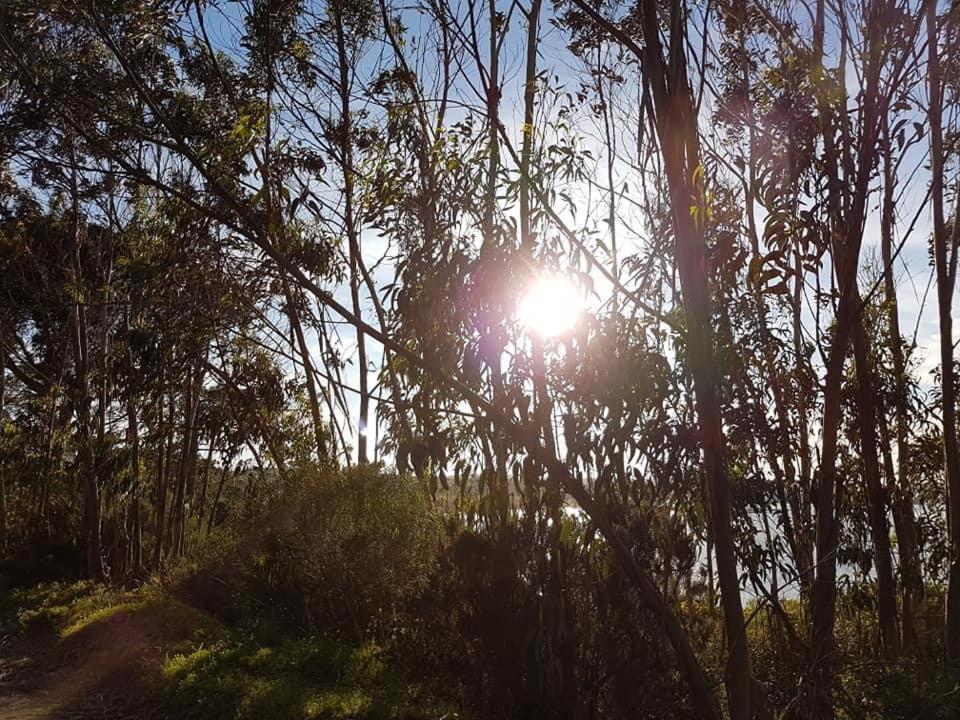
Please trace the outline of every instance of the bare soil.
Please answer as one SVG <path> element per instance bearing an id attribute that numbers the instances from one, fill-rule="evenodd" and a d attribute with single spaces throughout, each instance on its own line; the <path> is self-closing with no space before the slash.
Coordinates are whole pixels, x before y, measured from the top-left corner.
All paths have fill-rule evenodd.
<path id="1" fill-rule="evenodd" d="M 134 614 L 121 612 L 101 622 L 95 623 L 64 641 L 52 633 L 23 637 L 0 637 L 0 720 L 153 720 L 161 718 L 149 678 L 159 665 L 163 647 L 151 635 L 145 623 Z"/>

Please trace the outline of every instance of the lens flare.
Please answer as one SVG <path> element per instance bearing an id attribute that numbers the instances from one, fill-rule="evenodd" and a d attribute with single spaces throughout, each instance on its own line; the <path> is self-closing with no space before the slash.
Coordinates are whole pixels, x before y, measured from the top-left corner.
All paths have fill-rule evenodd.
<path id="1" fill-rule="evenodd" d="M 554 337 L 571 329 L 582 311 L 584 302 L 582 293 L 569 279 L 559 275 L 546 275 L 537 279 L 518 303 L 517 317 L 527 328 L 543 337 Z"/>

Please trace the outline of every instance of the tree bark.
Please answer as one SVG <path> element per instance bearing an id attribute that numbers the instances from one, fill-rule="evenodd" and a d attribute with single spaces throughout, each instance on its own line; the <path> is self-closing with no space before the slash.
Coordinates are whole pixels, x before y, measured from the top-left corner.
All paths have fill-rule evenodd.
<path id="1" fill-rule="evenodd" d="M 897 458 L 895 474 L 891 457 L 889 479 L 894 498 L 892 505 L 898 540 L 901 582 L 901 645 L 903 652 L 908 653 L 913 649 L 916 639 L 914 623 L 914 603 L 917 590 L 922 586 L 917 548 L 917 531 L 913 505 L 913 496 L 907 471 L 908 443 L 906 368 L 899 322 L 898 306 L 893 264 L 894 195 L 895 175 L 891 152 L 888 122 L 884 118 L 883 127 L 884 186 L 881 213 L 881 252 L 884 269 L 884 289 L 889 343 L 893 366 L 895 389 L 894 404 Z"/>
<path id="2" fill-rule="evenodd" d="M 869 518 L 874 544 L 874 565 L 877 576 L 878 598 L 878 620 L 882 653 L 889 661 L 899 656 L 899 637 L 897 625 L 896 585 L 894 580 L 885 494 L 881 478 L 879 459 L 879 445 L 877 439 L 877 419 L 876 400 L 867 339 L 863 324 L 862 314 L 858 313 L 855 321 L 853 340 L 857 385 L 858 414 L 857 414 L 865 488 L 868 500 Z M 855 292 L 857 306 L 861 304 L 859 293 Z"/>
<path id="3" fill-rule="evenodd" d="M 943 185 L 944 157 L 942 125 L 942 92 L 937 27 L 936 3 L 927 3 L 927 30 L 929 101 L 928 114 L 930 138 L 931 196 L 933 211 L 933 240 L 937 290 L 941 371 L 940 378 L 946 502 L 948 526 L 948 578 L 945 613 L 945 649 L 947 664 L 960 668 L 960 453 L 958 449 L 954 361 L 953 356 L 952 304 L 955 280 L 955 247 L 948 248 L 948 237 L 944 213 L 944 189 Z"/>
<path id="4" fill-rule="evenodd" d="M 6 555 L 8 544 L 7 501 L 6 471 L 0 459 L 0 559 Z M 0 438 L 2 438 L 5 415 L 5 399 L 6 353 L 3 347 L 3 326 L 0 324 Z"/>
<path id="5" fill-rule="evenodd" d="M 340 125 L 339 130 L 340 148 L 340 160 L 344 186 L 344 222 L 348 243 L 351 299 L 353 311 L 358 317 L 362 316 L 359 288 L 361 281 L 358 265 L 361 251 L 354 202 L 353 132 L 350 101 L 350 69 L 341 9 L 337 4 L 338 20 L 336 27 L 336 37 L 339 72 Z M 368 372 L 365 333 L 357 328 L 359 388 L 359 414 L 357 430 L 357 451 L 359 465 L 368 462 L 367 444 L 370 394 L 368 384 Z"/>

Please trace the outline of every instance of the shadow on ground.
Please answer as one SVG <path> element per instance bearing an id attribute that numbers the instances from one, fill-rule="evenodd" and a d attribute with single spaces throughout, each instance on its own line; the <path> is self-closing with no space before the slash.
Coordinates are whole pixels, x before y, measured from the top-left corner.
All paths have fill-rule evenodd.
<path id="1" fill-rule="evenodd" d="M 0 720 L 412 720 L 455 716 L 451 709 L 393 669 L 381 649 L 372 644 L 353 646 L 310 635 L 281 633 L 262 626 L 257 633 L 229 629 L 210 615 L 151 586 L 124 593 L 79 583 L 38 586 L 16 596 L 14 604 L 18 633 L 0 646 Z"/>
<path id="2" fill-rule="evenodd" d="M 193 642 L 199 627 L 212 623 L 198 623 L 198 613 L 174 601 L 158 597 L 147 597 L 94 610 L 55 632 L 46 623 L 33 621 L 21 637 L 8 637 L 0 651 L 0 718 L 7 720 L 124 720 L 159 718 L 160 669 L 165 655 L 178 645 Z"/>

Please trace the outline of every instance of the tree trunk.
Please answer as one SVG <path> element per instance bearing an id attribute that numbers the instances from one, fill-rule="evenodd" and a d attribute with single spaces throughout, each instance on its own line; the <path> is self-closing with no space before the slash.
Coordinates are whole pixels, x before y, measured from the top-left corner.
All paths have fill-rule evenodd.
<path id="1" fill-rule="evenodd" d="M 228 475 L 230 463 L 233 458 L 228 458 L 224 464 L 222 469 L 215 494 L 208 511 L 207 520 L 207 531 L 208 535 L 212 531 L 215 517 L 216 508 L 220 501 L 222 494 Z M 239 463 L 237 469 L 234 475 L 239 474 L 240 468 Z"/>
<path id="2" fill-rule="evenodd" d="M 99 374 L 97 392 L 97 410 L 94 464 L 97 486 L 101 489 L 109 486 L 110 465 L 107 455 L 107 411 L 110 401 L 110 320 L 109 307 L 111 299 L 111 285 L 113 269 L 112 249 L 108 249 L 108 267 L 100 295 L 98 312 L 99 316 Z M 122 532 L 118 530 L 112 533 L 114 542 L 110 550 L 102 553 L 108 558 L 113 558 L 116 542 L 122 541 Z M 101 255 L 105 250 L 98 246 L 95 251 Z"/>
<path id="3" fill-rule="evenodd" d="M 161 568 L 164 556 L 166 529 L 166 519 L 169 467 L 171 463 L 171 449 L 172 443 L 170 435 L 172 431 L 174 408 L 172 393 L 167 401 L 169 403 L 168 422 L 166 427 L 162 429 L 161 438 L 157 448 L 156 514 L 155 535 L 155 544 L 153 562 L 154 568 Z M 161 394 L 159 418 L 162 426 L 163 422 L 164 398 Z M 161 377 L 161 386 L 163 381 Z"/>
<path id="4" fill-rule="evenodd" d="M 824 397 L 823 421 L 820 475 L 816 490 L 816 520 L 815 537 L 816 557 L 815 572 L 811 589 L 811 645 L 809 674 L 805 710 L 812 718 L 833 716 L 832 697 L 833 677 L 832 664 L 835 647 L 834 628 L 836 601 L 836 553 L 838 538 L 837 507 L 838 502 L 836 465 L 838 436 L 841 417 L 841 388 L 844 363 L 850 334 L 849 301 L 842 297 L 837 315 L 837 328 L 828 358 Z"/>
<path id="5" fill-rule="evenodd" d="M 796 558 L 800 592 L 802 596 L 809 600 L 813 577 L 813 523 L 810 514 L 810 495 L 812 491 L 812 467 L 807 395 L 801 390 L 797 395 L 797 420 L 799 452 L 799 474 L 795 486 L 789 490 L 789 503 L 794 516 L 794 530 L 796 538 Z M 791 300 L 792 334 L 794 357 L 794 383 L 803 388 L 803 379 L 808 367 L 802 335 L 802 300 L 804 280 L 799 237 L 794 250 L 794 261 L 795 281 Z"/>
<path id="6" fill-rule="evenodd" d="M 340 121 L 339 129 L 341 170 L 343 174 L 344 192 L 344 221 L 349 247 L 350 285 L 352 308 L 355 315 L 362 317 L 359 288 L 361 280 L 358 266 L 361 250 L 354 205 L 354 181 L 352 125 L 350 102 L 350 70 L 343 24 L 341 15 L 336 24 L 336 35 L 339 71 Z M 367 444 L 370 395 L 368 385 L 368 374 L 365 333 L 357 328 L 357 339 L 359 386 L 359 416 L 357 430 L 357 448 L 359 465 L 368 462 Z"/>
<path id="7" fill-rule="evenodd" d="M 183 428 L 180 439 L 180 451 L 177 466 L 176 484 L 174 488 L 167 531 L 169 553 L 176 558 L 179 554 L 180 527 L 182 523 L 186 481 L 188 456 L 190 448 L 192 429 L 190 423 L 192 415 L 192 393 L 190 389 L 192 385 L 192 371 L 188 371 L 186 386 L 184 393 L 183 414 Z"/>
<path id="8" fill-rule="evenodd" d="M 84 491 L 84 541 L 87 577 L 101 581 L 105 576 L 101 540 L 101 512 L 99 488 L 92 447 L 91 432 L 91 403 L 89 381 L 89 350 L 87 320 L 81 256 L 81 229 L 75 152 L 71 143 L 70 187 L 72 204 L 71 223 L 72 248 L 71 257 L 71 269 L 74 299 L 71 315 L 71 335 L 74 365 L 73 387 L 77 450 L 77 467 L 82 479 Z"/>
<path id="9" fill-rule="evenodd" d="M 0 559 L 6 555 L 8 544 L 7 501 L 6 473 L 1 459 L 0 462 Z M 3 326 L 0 324 L 0 438 L 2 436 L 5 419 L 5 386 L 6 364 L 6 353 L 2 346 L 3 336 Z"/>
<path id="10" fill-rule="evenodd" d="M 143 570 L 141 511 L 141 472 L 139 422 L 136 400 L 136 388 L 135 379 L 137 375 L 134 365 L 131 338 L 130 308 L 128 303 L 125 318 L 127 343 L 126 348 L 126 358 L 128 379 L 127 396 L 127 439 L 130 449 L 131 495 L 130 528 L 131 538 L 131 568 L 134 575 L 139 576 Z"/>
<path id="11" fill-rule="evenodd" d="M 561 541 L 563 517 L 564 494 L 558 480 L 553 473 L 547 473 L 545 503 L 550 524 L 546 534 L 549 559 L 543 593 L 542 637 L 549 638 L 550 656 L 547 660 L 548 667 L 558 667 L 559 673 L 547 673 L 544 689 L 550 708 L 560 709 L 561 717 L 576 717 L 578 693 L 573 623 L 567 607 L 565 556 Z M 527 19 L 528 23 L 524 93 L 523 133 L 519 174 L 520 235 L 521 249 L 531 269 L 535 267 L 536 240 L 531 224 L 531 212 L 529 170 L 534 150 L 534 130 L 538 40 L 541 5 L 540 0 L 532 0 Z M 556 455 L 556 445 L 551 424 L 551 402 L 548 394 L 542 341 L 535 333 L 532 340 L 534 395 L 534 421 L 549 454 Z"/>
<path id="12" fill-rule="evenodd" d="M 868 513 L 874 544 L 874 563 L 877 576 L 878 596 L 878 619 L 882 654 L 890 661 L 899 655 L 899 636 L 897 626 L 896 586 L 894 582 L 885 494 L 881 478 L 876 426 L 877 420 L 876 401 L 867 340 L 861 313 L 857 313 L 854 326 L 853 341 L 857 384 L 858 422 L 864 479 L 869 509 Z M 858 293 L 855 289 L 854 293 L 858 307 L 862 304 Z"/>
<path id="13" fill-rule="evenodd" d="M 307 393 L 314 430 L 314 436 L 318 462 L 329 462 L 330 456 L 325 437 L 322 416 L 320 409 L 311 355 L 305 339 L 298 309 L 287 278 L 283 276 L 283 288 L 289 321 L 295 337 L 297 349 L 300 355 L 303 366 Z"/>
<path id="14" fill-rule="evenodd" d="M 660 118 L 660 138 L 670 191 L 672 219 L 676 246 L 676 258 L 686 321 L 686 360 L 693 377 L 700 436 L 707 479 L 707 492 L 723 611 L 727 651 L 725 676 L 731 719 L 736 720 L 752 719 L 752 680 L 731 520 L 731 498 L 725 464 L 725 443 L 717 384 L 711 324 L 710 297 L 707 273 L 706 246 L 702 227 L 692 221 L 690 209 L 691 198 L 698 197 L 692 175 L 700 166 L 696 128 L 690 125 L 693 114 L 692 99 L 685 75 L 672 77 L 671 88 L 680 87 L 681 91 L 674 90 L 668 104 L 681 110 L 667 113 Z M 654 19 L 644 37 L 652 45 L 658 27 Z M 646 13 L 656 12 L 648 2 Z"/>
<path id="15" fill-rule="evenodd" d="M 213 456 L 216 451 L 216 446 L 219 439 L 219 432 L 215 431 L 209 440 L 209 444 L 205 460 L 203 471 L 203 475 L 199 490 L 195 498 L 196 509 L 195 514 L 197 521 L 198 530 L 202 529 L 204 516 L 208 494 L 209 479 L 213 464 Z"/>
<path id="16" fill-rule="evenodd" d="M 670 32 L 668 50 L 671 61 L 668 66 L 661 48 L 660 20 L 656 3 L 643 3 L 641 23 L 644 43 L 642 47 L 600 15 L 594 7 L 583 0 L 575 0 L 576 6 L 602 25 L 642 60 L 645 83 L 649 86 L 656 114 L 656 125 L 669 192 L 676 258 L 686 322 L 686 363 L 693 377 L 701 444 L 707 481 L 708 503 L 724 617 L 727 651 L 725 681 L 731 720 L 750 720 L 754 715 L 753 686 L 731 519 L 731 497 L 725 462 L 725 447 L 714 353 L 703 212 L 693 218 L 690 205 L 703 195 L 693 176 L 701 170 L 695 106 L 686 68 L 682 33 Z M 680 1 L 675 0 L 669 7 L 672 28 L 678 28 L 683 13 Z"/>
<path id="17" fill-rule="evenodd" d="M 185 540 L 186 512 L 188 489 L 192 482 L 195 465 L 198 434 L 197 419 L 200 391 L 202 384 L 204 371 L 195 363 L 188 372 L 187 383 L 185 388 L 184 423 L 176 492 L 173 505 L 171 521 L 172 533 L 171 552 L 178 556 L 183 555 Z"/>
<path id="18" fill-rule="evenodd" d="M 897 463 L 895 475 L 891 458 L 889 475 L 894 497 L 892 505 L 898 541 L 901 581 L 901 643 L 903 652 L 908 653 L 913 649 L 916 639 L 914 623 L 914 596 L 922 584 L 920 578 L 920 565 L 917 552 L 917 531 L 913 505 L 913 493 L 907 471 L 908 441 L 906 370 L 899 321 L 897 297 L 893 266 L 894 195 L 895 173 L 892 159 L 888 124 L 884 118 L 883 129 L 884 184 L 881 214 L 881 251 L 884 270 L 884 289 L 888 328 L 888 338 L 893 365 L 895 388 L 894 406 L 896 435 Z"/>
<path id="19" fill-rule="evenodd" d="M 942 132 L 942 92 L 938 46 L 936 3 L 928 3 L 927 8 L 927 25 L 929 104 L 928 113 L 931 153 L 931 195 L 933 210 L 933 240 L 937 287 L 941 371 L 942 417 L 944 444 L 945 489 L 948 527 L 948 580 L 946 601 L 945 642 L 946 659 L 950 666 L 960 667 L 960 456 L 958 450 L 952 320 L 952 302 L 955 278 L 955 248 L 948 249 L 948 239 L 944 213 L 944 189 L 943 185 L 944 155 Z"/>

